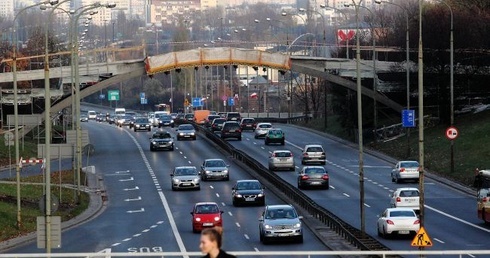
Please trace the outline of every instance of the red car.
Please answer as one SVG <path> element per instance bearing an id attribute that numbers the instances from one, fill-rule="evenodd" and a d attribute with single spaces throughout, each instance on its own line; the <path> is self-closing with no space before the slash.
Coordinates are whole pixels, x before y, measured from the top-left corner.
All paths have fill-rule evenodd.
<path id="1" fill-rule="evenodd" d="M 223 211 L 220 210 L 218 205 L 214 202 L 200 202 L 195 204 L 193 209 L 190 213 L 192 216 L 192 223 L 193 233 L 197 233 L 201 231 L 205 228 L 209 228 L 217 226 L 222 227 L 222 215 Z"/>

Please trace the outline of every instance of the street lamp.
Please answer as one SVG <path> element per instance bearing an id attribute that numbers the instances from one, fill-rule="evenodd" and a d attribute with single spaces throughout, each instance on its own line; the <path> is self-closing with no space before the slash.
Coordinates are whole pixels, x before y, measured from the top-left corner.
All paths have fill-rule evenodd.
<path id="1" fill-rule="evenodd" d="M 322 17 L 323 27 L 323 42 L 324 48 L 327 48 L 326 47 L 326 34 L 325 19 L 323 15 L 319 12 L 315 10 L 312 10 L 303 8 L 299 8 L 299 11 L 302 12 L 313 12 L 318 14 Z M 325 56 L 327 51 L 324 49 L 325 54 Z"/>
<path id="2" fill-rule="evenodd" d="M 405 13 L 406 23 L 406 96 L 407 102 L 406 109 L 410 111 L 410 68 L 409 64 L 410 58 L 409 53 L 410 49 L 409 38 L 409 30 L 410 26 L 409 22 L 408 9 L 405 7 L 395 3 L 386 1 L 376 0 L 375 1 L 375 3 L 378 4 L 384 3 L 393 5 L 398 7 L 404 9 Z M 407 157 L 411 156 L 410 155 L 410 129 L 408 126 L 407 131 Z"/>
<path id="3" fill-rule="evenodd" d="M 48 0 L 50 1 L 45 1 L 32 5 L 26 7 L 20 10 L 15 16 L 13 22 L 13 41 L 12 48 L 13 46 L 12 63 L 13 84 L 14 98 L 14 128 L 15 155 L 17 190 L 17 228 L 20 229 L 22 224 L 21 221 L 21 210 L 20 187 L 20 169 L 19 138 L 19 134 L 18 130 L 19 126 L 18 115 L 18 99 L 17 92 L 18 94 L 17 81 L 17 60 L 16 62 L 17 54 L 17 34 L 15 28 L 16 21 L 19 15 L 26 10 L 30 8 L 46 4 L 55 5 L 58 3 L 58 0 Z"/>
<path id="4" fill-rule="evenodd" d="M 358 126 L 358 133 L 359 155 L 359 171 L 360 193 L 360 204 L 361 226 L 361 233 L 365 235 L 365 219 L 364 196 L 364 181 L 363 158 L 363 135 L 362 112 L 362 89 L 360 71 L 360 41 L 359 18 L 359 11 L 361 4 L 362 0 L 357 3 L 353 0 L 352 1 L 354 8 L 355 6 L 356 28 L 356 64 L 357 98 Z M 345 5 L 348 6 L 348 4 Z"/>
<path id="5" fill-rule="evenodd" d="M 340 13 L 344 16 L 345 21 L 349 20 L 348 19 L 346 13 L 341 10 L 334 7 L 327 6 L 323 4 L 320 4 L 320 7 L 326 9 L 331 9 Z M 349 59 L 349 38 L 346 38 L 346 59 Z M 337 38 L 338 38 L 337 34 L 336 37 Z"/>

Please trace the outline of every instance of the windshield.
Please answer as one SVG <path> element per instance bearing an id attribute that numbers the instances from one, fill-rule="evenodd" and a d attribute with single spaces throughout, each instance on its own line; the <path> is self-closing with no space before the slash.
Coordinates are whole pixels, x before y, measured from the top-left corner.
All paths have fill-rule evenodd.
<path id="1" fill-rule="evenodd" d="M 295 218 L 297 217 L 296 212 L 292 209 L 276 209 L 274 210 L 268 210 L 264 217 L 267 219 L 282 219 L 286 218 L 288 219 Z"/>
<path id="2" fill-rule="evenodd" d="M 168 133 L 156 133 L 158 134 L 154 134 L 153 137 L 153 138 L 158 139 L 162 139 L 171 138 L 171 135 Z"/>
<path id="3" fill-rule="evenodd" d="M 408 162 L 402 162 L 400 165 L 400 167 L 405 168 L 419 167 L 419 163 L 415 161 L 412 161 Z"/>
<path id="4" fill-rule="evenodd" d="M 224 167 L 226 166 L 224 162 L 225 161 L 219 160 L 210 160 L 212 161 L 208 161 L 205 163 L 205 167 Z"/>
<path id="5" fill-rule="evenodd" d="M 198 174 L 196 169 L 194 168 L 178 168 L 180 169 L 176 169 L 174 173 L 175 176 L 192 175 L 196 175 Z"/>
<path id="6" fill-rule="evenodd" d="M 195 128 L 191 125 L 181 125 L 180 127 L 179 125 L 179 130 L 192 130 Z"/>
<path id="7" fill-rule="evenodd" d="M 237 185 L 236 189 L 239 190 L 260 190 L 261 188 L 260 183 L 258 182 L 238 182 Z"/>
<path id="8" fill-rule="evenodd" d="M 218 213 L 219 211 L 218 207 L 215 205 L 198 205 L 200 206 L 196 206 L 195 211 L 196 214 L 211 214 Z"/>

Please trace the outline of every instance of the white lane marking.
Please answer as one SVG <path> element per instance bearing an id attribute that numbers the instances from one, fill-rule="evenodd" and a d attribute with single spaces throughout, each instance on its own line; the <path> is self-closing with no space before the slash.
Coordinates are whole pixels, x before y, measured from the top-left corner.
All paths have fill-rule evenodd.
<path id="1" fill-rule="evenodd" d="M 222 206 L 226 206 L 226 205 L 223 201 L 221 204 Z"/>
<path id="2" fill-rule="evenodd" d="M 139 234 L 134 234 L 133 237 L 137 237 L 141 236 L 141 233 L 137 233 Z"/>
<path id="3" fill-rule="evenodd" d="M 168 217 L 172 232 L 173 232 L 180 250 L 180 252 L 185 253 L 187 252 L 181 236 L 170 208 L 165 196 L 162 191 L 160 187 L 155 186 L 167 216 Z M 133 141 L 137 147 L 151 177 L 156 175 L 153 170 L 149 164 L 149 162 L 141 146 L 137 141 L 135 137 L 128 132 L 130 131 L 124 130 Z M 189 256 L 185 254 L 184 258 L 189 258 Z"/>
<path id="4" fill-rule="evenodd" d="M 239 223 L 237 222 L 235 223 L 238 228 L 240 228 L 241 227 Z"/>
<path id="5" fill-rule="evenodd" d="M 437 238 L 433 238 L 434 240 L 440 243 L 444 244 L 445 242 Z"/>
<path id="6" fill-rule="evenodd" d="M 131 177 L 128 179 L 122 179 L 118 180 L 121 182 L 132 181 L 135 179 L 132 177 Z"/>
<path id="7" fill-rule="evenodd" d="M 254 250 L 257 252 L 259 252 L 259 249 L 255 247 L 254 246 Z"/>
<path id="8" fill-rule="evenodd" d="M 332 189 L 336 189 L 334 186 L 330 185 L 329 187 Z"/>
<path id="9" fill-rule="evenodd" d="M 212 185 L 208 186 L 212 189 L 214 189 L 214 187 Z"/>
<path id="10" fill-rule="evenodd" d="M 364 206 L 368 207 L 372 207 L 371 206 L 365 203 L 364 202 Z"/>
<path id="11" fill-rule="evenodd" d="M 121 241 L 125 242 L 132 240 L 130 239 L 132 238 L 127 238 Z"/>
<path id="12" fill-rule="evenodd" d="M 122 243 L 115 243 L 110 246 L 114 247 L 120 245 Z"/>
<path id="13" fill-rule="evenodd" d="M 475 256 L 471 254 L 466 254 L 471 257 L 475 257 Z"/>
<path id="14" fill-rule="evenodd" d="M 250 239 L 248 235 L 246 234 L 244 234 L 244 236 L 247 240 Z"/>
<path id="15" fill-rule="evenodd" d="M 139 187 L 137 186 L 133 188 L 127 188 L 123 190 L 125 191 L 130 191 L 139 190 Z"/>
<path id="16" fill-rule="evenodd" d="M 220 196 L 219 193 L 216 193 L 216 195 L 219 199 Z"/>
<path id="17" fill-rule="evenodd" d="M 490 233 L 490 229 L 485 228 L 477 225 L 471 224 L 471 223 L 464 220 L 451 215 L 436 209 L 430 206 L 426 205 L 423 206 L 425 207 L 440 214 L 453 219 L 469 226 L 473 227 L 477 229 L 479 229 L 488 233 Z"/>
<path id="18" fill-rule="evenodd" d="M 129 213 L 131 214 L 134 213 L 140 213 L 145 211 L 144 208 L 139 209 L 141 210 L 130 210 L 126 212 Z"/>
<path id="19" fill-rule="evenodd" d="M 125 171 L 116 171 L 115 174 L 119 174 L 128 173 L 131 171 L 127 170 Z"/>
<path id="20" fill-rule="evenodd" d="M 146 233 L 150 231 L 150 229 L 146 229 L 141 232 Z"/>
<path id="21" fill-rule="evenodd" d="M 233 215 L 229 210 L 228 212 L 229 216 L 233 216 Z"/>
<path id="22" fill-rule="evenodd" d="M 127 199 L 123 200 L 127 202 L 134 201 L 139 201 L 143 199 L 139 196 L 137 198 Z"/>
<path id="23" fill-rule="evenodd" d="M 346 193 L 343 193 L 344 196 L 349 197 L 351 196 Z"/>

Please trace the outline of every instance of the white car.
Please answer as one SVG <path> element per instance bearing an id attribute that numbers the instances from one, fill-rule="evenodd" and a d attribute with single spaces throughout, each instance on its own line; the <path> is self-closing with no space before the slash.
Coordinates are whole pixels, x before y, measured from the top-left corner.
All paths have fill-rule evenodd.
<path id="1" fill-rule="evenodd" d="M 409 208 L 387 208 L 380 216 L 377 221 L 377 228 L 378 236 L 386 237 L 393 234 L 404 235 L 416 235 L 420 228 L 420 221 L 414 210 Z"/>
<path id="2" fill-rule="evenodd" d="M 391 178 L 392 182 L 400 183 L 400 182 L 408 180 L 413 180 L 417 182 L 419 181 L 420 172 L 419 171 L 419 163 L 416 161 L 399 161 L 394 168 L 391 173 Z"/>
<path id="3" fill-rule="evenodd" d="M 293 171 L 295 170 L 295 166 L 294 159 L 292 152 L 288 150 L 274 150 L 269 157 L 268 164 L 269 170 L 272 171 L 280 169 L 285 169 Z"/>
<path id="4" fill-rule="evenodd" d="M 304 165 L 311 163 L 318 163 L 324 165 L 326 164 L 326 155 L 322 145 L 314 144 L 305 145 L 305 146 L 303 150 L 301 159 L 302 159 L 301 163 Z"/>
<path id="5" fill-rule="evenodd" d="M 390 202 L 390 207 L 395 208 L 409 208 L 413 209 L 417 213 L 418 213 L 420 209 L 419 202 L 420 198 L 419 195 L 419 190 L 416 188 L 410 187 L 406 187 L 408 188 L 400 188 L 396 189 L 393 193 L 389 195 L 391 197 Z"/>
<path id="6" fill-rule="evenodd" d="M 270 123 L 265 122 L 261 123 L 258 123 L 256 126 L 255 131 L 254 138 L 257 139 L 260 137 L 265 137 L 268 131 L 272 128 L 272 124 Z"/>

